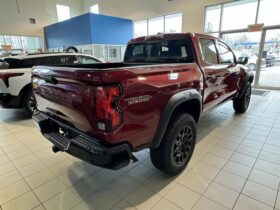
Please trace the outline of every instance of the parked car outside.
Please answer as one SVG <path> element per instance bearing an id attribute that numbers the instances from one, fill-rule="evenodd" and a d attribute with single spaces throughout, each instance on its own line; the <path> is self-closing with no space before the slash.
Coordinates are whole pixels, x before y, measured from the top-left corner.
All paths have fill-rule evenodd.
<path id="1" fill-rule="evenodd" d="M 273 52 L 269 52 L 265 51 L 264 55 L 265 55 L 266 66 L 269 67 L 277 66 L 277 54 Z"/>
<path id="2" fill-rule="evenodd" d="M 0 105 L 4 108 L 21 108 L 25 109 L 28 114 L 31 116 L 36 109 L 36 102 L 34 97 L 32 93 L 31 82 L 31 74 L 33 66 L 44 65 L 60 65 L 83 64 L 89 64 L 102 63 L 100 60 L 94 57 L 87 55 L 75 53 L 50 53 L 46 54 L 34 54 L 18 56 L 12 56 L 0 59 Z"/>
<path id="3" fill-rule="evenodd" d="M 255 71 L 257 67 L 258 57 L 257 55 L 250 51 L 234 51 L 234 55 L 235 54 L 237 59 L 241 58 L 239 57 L 244 57 L 248 58 L 248 63 L 246 65 L 249 69 L 251 71 Z"/>

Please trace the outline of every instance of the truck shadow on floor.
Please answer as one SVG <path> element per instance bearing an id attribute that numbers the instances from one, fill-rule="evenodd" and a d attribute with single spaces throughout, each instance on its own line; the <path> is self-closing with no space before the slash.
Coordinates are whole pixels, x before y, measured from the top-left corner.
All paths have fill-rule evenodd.
<path id="1" fill-rule="evenodd" d="M 11 125 L 23 125 L 29 127 L 34 127 L 34 125 L 32 121 L 30 121 L 31 117 L 22 110 L 14 109 L 4 109 L 0 107 L 0 122 L 2 122 Z"/>
<path id="2" fill-rule="evenodd" d="M 67 177 L 71 180 L 73 185 L 72 189 L 78 197 L 80 197 L 84 204 L 94 209 L 126 209 L 133 207 L 144 209 L 149 209 L 157 204 L 165 196 L 172 199 L 178 191 L 177 187 L 184 183 L 184 178 L 193 165 L 192 163 L 187 167 L 185 171 L 176 177 L 170 177 L 155 169 L 150 160 L 149 154 L 149 150 L 144 150 L 135 154 L 140 161 L 136 163 L 132 163 L 128 166 L 122 169 L 115 171 L 100 168 L 87 164 L 83 162 L 78 166 L 81 174 L 91 172 L 93 173 L 89 176 L 76 183 L 78 174 L 70 170 Z M 230 118 L 239 117 L 234 115 L 231 107 L 223 106 L 221 108 L 202 117 L 198 127 L 198 135 L 197 142 L 201 141 L 221 124 L 225 119 Z"/>

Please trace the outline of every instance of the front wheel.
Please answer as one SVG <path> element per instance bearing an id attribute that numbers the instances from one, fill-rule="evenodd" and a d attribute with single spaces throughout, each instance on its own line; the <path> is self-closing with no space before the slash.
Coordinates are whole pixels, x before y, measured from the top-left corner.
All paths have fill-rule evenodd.
<path id="1" fill-rule="evenodd" d="M 244 92 L 242 96 L 240 97 L 242 98 L 235 99 L 233 102 L 233 107 L 236 113 L 245 113 L 247 110 L 249 106 L 251 98 L 251 85 L 252 84 L 248 83 Z"/>
<path id="2" fill-rule="evenodd" d="M 29 116 L 32 116 L 37 110 L 37 103 L 34 95 L 32 91 L 33 90 L 28 90 L 23 100 L 23 107 L 25 111 L 26 111 Z"/>
<path id="3" fill-rule="evenodd" d="M 192 116 L 188 114 L 184 113 L 177 113 L 172 119 L 167 129 L 163 139 L 159 147 L 154 149 L 150 149 L 151 160 L 155 167 L 165 173 L 173 176 L 178 174 L 182 172 L 186 167 L 192 156 L 195 147 L 196 141 L 196 124 Z"/>

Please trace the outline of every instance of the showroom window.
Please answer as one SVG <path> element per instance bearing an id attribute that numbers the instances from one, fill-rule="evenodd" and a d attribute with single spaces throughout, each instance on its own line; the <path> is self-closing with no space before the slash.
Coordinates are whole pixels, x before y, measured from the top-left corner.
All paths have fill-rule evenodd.
<path id="1" fill-rule="evenodd" d="M 154 35 L 158 33 L 178 33 L 182 32 L 182 13 L 177 13 L 173 14 L 151 18 L 134 22 L 134 37 L 139 37 L 149 35 Z"/>
<path id="2" fill-rule="evenodd" d="M 16 36 L 4 35 L 0 35 L 0 49 L 2 48 L 1 45 L 11 45 L 12 49 L 12 51 L 17 52 L 26 52 L 26 51 L 30 53 L 35 52 L 37 52 L 42 49 L 42 41 L 40 37 L 22 36 Z"/>
<path id="3" fill-rule="evenodd" d="M 205 26 L 204 31 L 208 33 L 213 32 L 218 32 L 220 27 L 220 23 L 221 9 L 221 5 L 216 5 L 218 6 L 211 6 L 206 8 L 205 21 Z"/>
<path id="4" fill-rule="evenodd" d="M 148 35 L 148 25 L 147 20 L 142 20 L 144 21 L 140 21 L 134 22 L 134 37 L 139 37 Z"/>
<path id="5" fill-rule="evenodd" d="M 57 10 L 58 20 L 59 22 L 67 20 L 71 18 L 70 12 L 70 8 L 69 6 L 61 5 L 57 4 L 56 6 Z"/>
<path id="6" fill-rule="evenodd" d="M 177 14 L 166 15 L 165 18 L 165 33 L 177 33 L 182 31 L 182 15 L 181 13 L 177 13 Z"/>
<path id="7" fill-rule="evenodd" d="M 215 35 L 231 31 L 242 30 L 247 30 L 248 25 L 259 23 L 265 26 L 280 26 L 280 15 L 278 15 L 280 6 L 280 0 L 237 0 L 227 3 L 225 3 L 212 6 L 207 6 L 205 9 L 205 15 L 204 32 L 211 35 Z"/>
<path id="8" fill-rule="evenodd" d="M 279 16 L 280 1 L 278 0 L 260 0 L 260 6 L 258 20 L 259 23 L 263 23 L 267 26 L 276 25 L 280 25 L 280 14 Z"/>
<path id="9" fill-rule="evenodd" d="M 247 28 L 249 24 L 254 24 L 256 19 L 257 7 L 258 1 L 256 0 L 245 0 L 241 1 L 237 1 L 225 4 L 224 5 L 223 11 L 222 26 L 222 30 L 231 30 L 236 29 Z"/>
<path id="10" fill-rule="evenodd" d="M 153 18 L 148 20 L 148 35 L 153 35 L 159 33 L 163 33 L 164 31 L 164 18 L 163 16 L 161 17 Z"/>
<path id="11" fill-rule="evenodd" d="M 94 5 L 90 7 L 90 12 L 95 14 L 99 14 L 99 5 L 97 4 Z"/>

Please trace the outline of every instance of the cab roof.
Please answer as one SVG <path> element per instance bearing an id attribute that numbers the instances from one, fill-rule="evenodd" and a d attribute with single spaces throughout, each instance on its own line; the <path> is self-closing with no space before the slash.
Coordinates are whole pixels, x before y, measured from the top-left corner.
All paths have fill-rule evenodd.
<path id="1" fill-rule="evenodd" d="M 129 43 L 133 43 L 149 41 L 167 40 L 174 39 L 182 39 L 188 37 L 193 37 L 197 36 L 202 37 L 208 37 L 212 39 L 216 39 L 218 38 L 209 35 L 198 33 L 159 33 L 155 35 L 154 35 L 138 37 L 138 38 L 131 39 Z"/>

